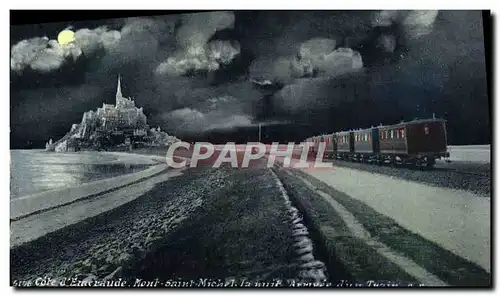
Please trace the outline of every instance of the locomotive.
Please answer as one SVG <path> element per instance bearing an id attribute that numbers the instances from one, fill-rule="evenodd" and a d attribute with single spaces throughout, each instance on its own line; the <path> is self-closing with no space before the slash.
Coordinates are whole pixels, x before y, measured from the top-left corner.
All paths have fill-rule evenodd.
<path id="1" fill-rule="evenodd" d="M 377 127 L 346 131 L 342 131 L 330 134 L 311 137 L 305 140 L 307 142 L 313 142 L 310 152 L 317 155 L 320 143 L 325 141 L 325 148 L 324 155 L 328 158 L 380 164 L 384 163 L 393 164 L 402 164 L 429 167 L 433 167 L 437 159 L 446 158 L 450 156 L 447 150 L 447 144 L 446 121 L 443 119 L 431 118 L 433 119 L 422 119 L 385 126 L 381 125 Z"/>

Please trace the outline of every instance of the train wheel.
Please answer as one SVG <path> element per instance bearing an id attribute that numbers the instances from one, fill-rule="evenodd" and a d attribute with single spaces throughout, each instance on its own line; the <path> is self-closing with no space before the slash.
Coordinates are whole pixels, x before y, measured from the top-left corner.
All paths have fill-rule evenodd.
<path id="1" fill-rule="evenodd" d="M 421 171 L 425 166 L 425 159 L 418 158 L 415 160 L 415 164 L 416 168 L 420 169 Z"/>
<path id="2" fill-rule="evenodd" d="M 414 159 L 410 159 L 407 163 L 407 165 L 410 169 L 414 169 L 418 168 L 418 161 Z"/>
<path id="3" fill-rule="evenodd" d="M 435 159 L 433 158 L 426 158 L 426 167 L 429 168 L 433 168 L 436 163 Z"/>
<path id="4" fill-rule="evenodd" d="M 393 167 L 396 165 L 396 158 L 394 156 L 390 156 L 390 166 Z"/>

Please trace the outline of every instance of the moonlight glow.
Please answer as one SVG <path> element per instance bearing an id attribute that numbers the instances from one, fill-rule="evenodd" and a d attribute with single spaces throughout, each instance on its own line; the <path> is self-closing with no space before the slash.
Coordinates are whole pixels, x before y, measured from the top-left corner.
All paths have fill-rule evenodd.
<path id="1" fill-rule="evenodd" d="M 71 42 L 75 40 L 74 36 L 75 34 L 73 31 L 69 30 L 64 30 L 60 32 L 58 36 L 58 43 L 62 46 L 66 45 Z"/>

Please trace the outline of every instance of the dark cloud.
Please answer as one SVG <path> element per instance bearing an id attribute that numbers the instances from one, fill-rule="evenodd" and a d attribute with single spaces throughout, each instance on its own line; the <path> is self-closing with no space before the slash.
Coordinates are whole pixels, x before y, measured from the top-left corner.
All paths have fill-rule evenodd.
<path id="1" fill-rule="evenodd" d="M 240 47 L 237 41 L 219 40 L 214 40 L 210 41 L 211 37 L 218 31 L 234 27 L 234 14 L 231 12 L 206 12 L 208 13 L 188 14 L 183 16 L 176 34 L 178 47 L 176 51 L 173 55 L 168 57 L 166 61 L 160 63 L 156 69 L 157 75 L 176 76 L 185 75 L 192 72 L 203 71 L 212 72 L 218 70 L 223 65 L 229 64 L 240 51 Z"/>

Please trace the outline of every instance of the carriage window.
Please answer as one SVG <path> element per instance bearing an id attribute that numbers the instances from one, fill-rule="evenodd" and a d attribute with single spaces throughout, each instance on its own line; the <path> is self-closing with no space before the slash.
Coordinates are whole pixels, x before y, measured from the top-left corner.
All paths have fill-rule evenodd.
<path id="1" fill-rule="evenodd" d="M 404 138 L 405 136 L 405 132 L 404 128 L 402 129 L 401 130 L 401 137 Z"/>
<path id="2" fill-rule="evenodd" d="M 394 138 L 394 134 L 392 129 L 390 132 L 390 138 L 393 139 Z"/>
<path id="3" fill-rule="evenodd" d="M 364 136 L 366 142 L 367 140 L 368 142 L 368 134 L 365 133 L 365 138 Z"/>
<path id="4" fill-rule="evenodd" d="M 395 134 L 396 138 L 398 138 L 399 140 L 400 136 L 400 131 L 398 128 L 396 131 L 395 129 Z"/>

